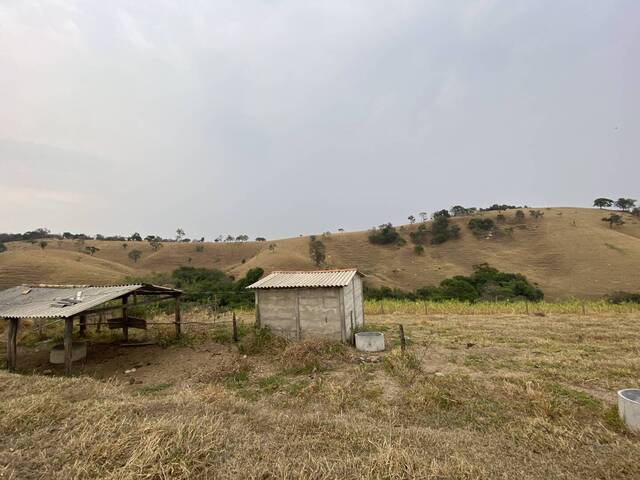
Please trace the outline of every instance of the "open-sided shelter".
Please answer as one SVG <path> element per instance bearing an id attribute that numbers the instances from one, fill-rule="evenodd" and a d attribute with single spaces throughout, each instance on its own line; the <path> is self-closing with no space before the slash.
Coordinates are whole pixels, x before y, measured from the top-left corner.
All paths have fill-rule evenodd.
<path id="1" fill-rule="evenodd" d="M 144 326 L 144 320 L 132 318 L 128 313 L 128 308 L 175 298 L 175 321 L 176 335 L 180 335 L 181 328 L 180 307 L 179 299 L 182 292 L 176 289 L 146 284 L 133 284 L 131 285 L 97 286 L 83 285 L 23 285 L 0 291 L 0 317 L 8 321 L 7 342 L 7 367 L 13 371 L 16 366 L 16 339 L 20 319 L 57 319 L 64 320 L 65 372 L 70 373 L 72 358 L 72 337 L 74 320 L 78 320 L 80 335 L 85 334 L 88 315 L 117 310 L 121 311 L 122 317 L 109 319 L 109 323 L 122 328 L 124 341 L 128 341 L 128 329 Z M 106 303 L 119 300 L 118 305 L 102 305 Z M 139 297 L 149 297 L 144 300 Z"/>
<path id="2" fill-rule="evenodd" d="M 341 270 L 295 271 L 275 271 L 246 288 L 255 290 L 256 324 L 260 327 L 268 327 L 276 333 L 295 338 L 320 336 L 347 342 L 352 341 L 352 335 L 355 329 L 364 324 L 364 318 L 362 274 L 355 269 Z"/>

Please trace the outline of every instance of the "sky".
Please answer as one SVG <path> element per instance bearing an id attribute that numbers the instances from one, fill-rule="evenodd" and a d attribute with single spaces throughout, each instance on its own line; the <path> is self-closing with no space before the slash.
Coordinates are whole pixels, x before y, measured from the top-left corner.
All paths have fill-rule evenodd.
<path id="1" fill-rule="evenodd" d="M 329 231 L 366 229 L 385 222 L 406 223 L 407 215 L 461 205 L 482 207 L 497 203 L 539 206 L 589 206 L 596 196 L 640 198 L 640 3 L 636 0 L 472 0 L 322 0 L 201 1 L 138 0 L 132 1 L 0 0 L 0 232 L 20 232 L 40 227 L 91 234 L 153 234 L 171 237 L 179 226 L 192 238 L 243 234 L 276 238 Z"/>

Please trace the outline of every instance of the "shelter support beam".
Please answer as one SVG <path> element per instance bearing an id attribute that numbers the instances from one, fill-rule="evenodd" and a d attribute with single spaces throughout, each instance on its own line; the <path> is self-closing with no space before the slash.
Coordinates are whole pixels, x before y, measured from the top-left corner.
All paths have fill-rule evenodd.
<path id="1" fill-rule="evenodd" d="M 175 301 L 175 322 L 176 338 L 180 337 L 181 333 L 181 319 L 180 302 L 180 298 L 176 296 Z"/>
<path id="2" fill-rule="evenodd" d="M 73 321 L 73 317 L 65 318 L 64 339 L 64 351 L 65 375 L 71 375 L 72 357 L 72 343 Z"/>
<path id="3" fill-rule="evenodd" d="M 122 326 L 123 332 L 123 339 L 124 343 L 128 343 L 129 338 L 128 337 L 128 310 L 127 306 L 128 302 L 128 296 L 122 296 L 122 316 L 123 328 Z"/>
<path id="4" fill-rule="evenodd" d="M 16 367 L 17 347 L 16 345 L 17 341 L 17 334 L 19 322 L 19 319 L 13 318 L 8 320 L 9 322 L 7 336 L 7 367 L 9 371 L 15 371 Z"/>
<path id="5" fill-rule="evenodd" d="M 86 314 L 81 314 L 79 318 L 79 332 L 80 336 L 84 337 L 86 334 L 87 318 Z"/>

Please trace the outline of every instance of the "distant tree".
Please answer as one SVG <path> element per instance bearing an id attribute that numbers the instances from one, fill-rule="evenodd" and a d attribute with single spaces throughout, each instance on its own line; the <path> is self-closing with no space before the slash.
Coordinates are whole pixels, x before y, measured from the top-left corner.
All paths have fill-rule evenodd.
<path id="1" fill-rule="evenodd" d="M 62 236 L 63 236 L 63 239 L 72 239 L 73 237 L 72 233 L 70 232 L 64 232 Z"/>
<path id="2" fill-rule="evenodd" d="M 615 226 L 620 226 L 624 224 L 625 223 L 621 215 L 617 214 L 612 214 L 607 217 L 602 218 L 602 221 L 608 222 L 611 229 Z"/>
<path id="3" fill-rule="evenodd" d="M 248 235 L 244 234 L 240 235 L 239 235 L 234 239 L 237 241 L 244 242 L 248 241 L 249 238 Z"/>
<path id="4" fill-rule="evenodd" d="M 122 248 L 126 250 L 128 246 L 128 244 L 126 243 L 122 243 Z"/>
<path id="5" fill-rule="evenodd" d="M 3 252 L 7 251 L 7 249 L 6 245 L 2 242 L 0 242 L 0 253 L 4 253 Z"/>
<path id="6" fill-rule="evenodd" d="M 201 243 L 204 243 L 205 241 L 205 237 L 201 237 L 200 240 Z"/>
<path id="7" fill-rule="evenodd" d="M 426 212 L 419 212 L 418 214 L 420 217 L 422 221 L 422 222 L 426 222 L 426 221 L 428 218 L 428 213 Z"/>
<path id="8" fill-rule="evenodd" d="M 223 240 L 223 235 L 220 235 L 214 239 L 214 242 L 219 243 L 217 242 L 222 242 Z"/>
<path id="9" fill-rule="evenodd" d="M 414 224 L 416 220 L 416 219 L 414 215 L 410 215 L 409 214 L 408 219 L 410 223 L 410 224 Z"/>
<path id="10" fill-rule="evenodd" d="M 97 252 L 101 250 L 100 249 L 94 246 L 88 246 L 86 247 L 85 248 L 85 253 L 86 253 L 92 256 Z"/>
<path id="11" fill-rule="evenodd" d="M 95 239 L 101 241 L 105 240 L 105 236 L 101 234 L 96 234 L 95 237 Z"/>
<path id="12" fill-rule="evenodd" d="M 227 235 L 227 237 L 223 240 L 226 242 L 233 242 L 235 240 L 233 236 L 231 235 Z"/>
<path id="13" fill-rule="evenodd" d="M 631 211 L 632 216 L 640 217 L 640 208 L 636 207 Z"/>
<path id="14" fill-rule="evenodd" d="M 338 232 L 344 232 L 344 228 L 338 228 Z"/>
<path id="15" fill-rule="evenodd" d="M 185 237 L 185 231 L 181 228 L 177 228 L 176 233 L 176 241 L 179 242 Z"/>
<path id="16" fill-rule="evenodd" d="M 414 253 L 417 255 L 421 255 L 423 254 L 425 249 L 424 249 L 423 245 L 422 245 L 419 244 L 414 246 Z"/>
<path id="17" fill-rule="evenodd" d="M 143 253 L 139 250 L 135 249 L 133 250 L 132 250 L 128 253 L 128 257 L 135 263 L 141 258 L 142 254 Z"/>
<path id="18" fill-rule="evenodd" d="M 266 238 L 262 237 L 256 237 L 255 240 L 257 242 L 265 242 L 266 240 Z"/>
<path id="19" fill-rule="evenodd" d="M 325 260 L 326 256 L 326 249 L 324 244 L 314 235 L 311 235 L 309 243 L 309 253 L 311 258 L 318 267 L 323 264 Z"/>
<path id="20" fill-rule="evenodd" d="M 494 229 L 494 223 L 492 219 L 488 218 L 473 218 L 469 221 L 468 226 L 474 233 L 478 235 L 482 234 L 486 234 Z"/>
<path id="21" fill-rule="evenodd" d="M 456 216 L 463 216 L 468 215 L 471 213 L 470 209 L 464 207 L 460 205 L 454 205 L 456 206 L 451 207 L 450 211 L 451 215 Z"/>
<path id="22" fill-rule="evenodd" d="M 378 227 L 371 230 L 368 237 L 369 241 L 374 244 L 379 244 L 383 245 L 397 243 L 403 243 L 403 239 L 391 223 L 386 223 L 388 224 L 383 224 Z"/>
<path id="23" fill-rule="evenodd" d="M 448 210 L 444 209 L 438 211 L 433 213 L 432 217 L 434 218 L 432 219 L 443 218 L 449 218 L 452 216 L 451 215 Z"/>
<path id="24" fill-rule="evenodd" d="M 153 250 L 154 251 L 158 251 L 163 245 L 159 238 L 158 239 L 157 237 L 150 240 L 149 239 L 149 244 Z"/>
<path id="25" fill-rule="evenodd" d="M 129 239 L 131 241 L 142 241 L 142 239 L 141 235 L 137 232 L 136 232 L 130 236 Z"/>
<path id="26" fill-rule="evenodd" d="M 529 212 L 530 216 L 537 220 L 543 217 L 545 213 L 540 210 L 530 210 Z"/>
<path id="27" fill-rule="evenodd" d="M 41 240 L 39 243 L 40 248 L 43 250 L 47 247 L 48 243 L 47 241 Z"/>
<path id="28" fill-rule="evenodd" d="M 635 206 L 636 201 L 635 199 L 627 198 L 620 198 L 615 202 L 615 206 L 621 210 L 625 211 L 629 211 L 631 209 Z"/>
<path id="29" fill-rule="evenodd" d="M 518 223 L 520 223 L 524 222 L 525 218 L 525 214 L 523 210 L 517 210 L 515 214 L 515 218 Z"/>
<path id="30" fill-rule="evenodd" d="M 597 207 L 601 209 L 603 208 L 607 208 L 611 207 L 614 203 L 614 200 L 606 198 L 598 198 L 594 200 L 593 205 L 595 207 Z"/>

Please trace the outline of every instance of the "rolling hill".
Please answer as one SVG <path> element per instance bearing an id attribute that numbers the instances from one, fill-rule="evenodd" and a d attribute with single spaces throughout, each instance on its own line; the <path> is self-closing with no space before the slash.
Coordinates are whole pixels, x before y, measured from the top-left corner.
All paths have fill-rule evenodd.
<path id="1" fill-rule="evenodd" d="M 594 297 L 617 291 L 640 291 L 640 219 L 624 213 L 625 225 L 611 229 L 602 219 L 608 212 L 596 209 L 566 208 L 546 208 L 543 218 L 536 220 L 527 215 L 524 224 L 515 224 L 513 209 L 502 213 L 508 218 L 495 235 L 476 237 L 467 226 L 470 217 L 456 217 L 451 220 L 461 228 L 460 238 L 440 245 L 427 245 L 423 255 L 416 255 L 408 236 L 418 225 L 405 225 L 397 228 L 408 244 L 401 246 L 378 246 L 368 242 L 368 232 L 334 233 L 320 238 L 327 248 L 326 268 L 357 267 L 366 274 L 368 283 L 377 286 L 384 285 L 406 289 L 435 284 L 450 276 L 470 273 L 474 264 L 486 262 L 503 271 L 523 273 L 539 284 L 548 298 Z M 36 244 L 25 242 L 6 243 L 8 250 L 0 255 L 0 288 L 26 283 L 77 283 L 98 284 L 118 282 L 128 275 L 142 275 L 154 272 L 168 272 L 178 267 L 187 265 L 219 269 L 237 277 L 254 267 L 263 267 L 267 272 L 278 269 L 317 269 L 309 257 L 309 237 L 300 237 L 264 242 L 226 243 L 166 243 L 156 252 L 145 242 L 129 242 L 125 250 L 121 242 L 87 241 L 84 246 L 92 245 L 100 249 L 93 257 L 83 252 L 75 241 L 49 240 L 47 248 L 43 250 Z M 143 251 L 137 264 L 128 258 L 128 252 L 133 248 Z M 476 215 L 495 219 L 499 212 L 485 212 Z M 203 251 L 196 251 L 196 245 L 203 245 Z"/>

